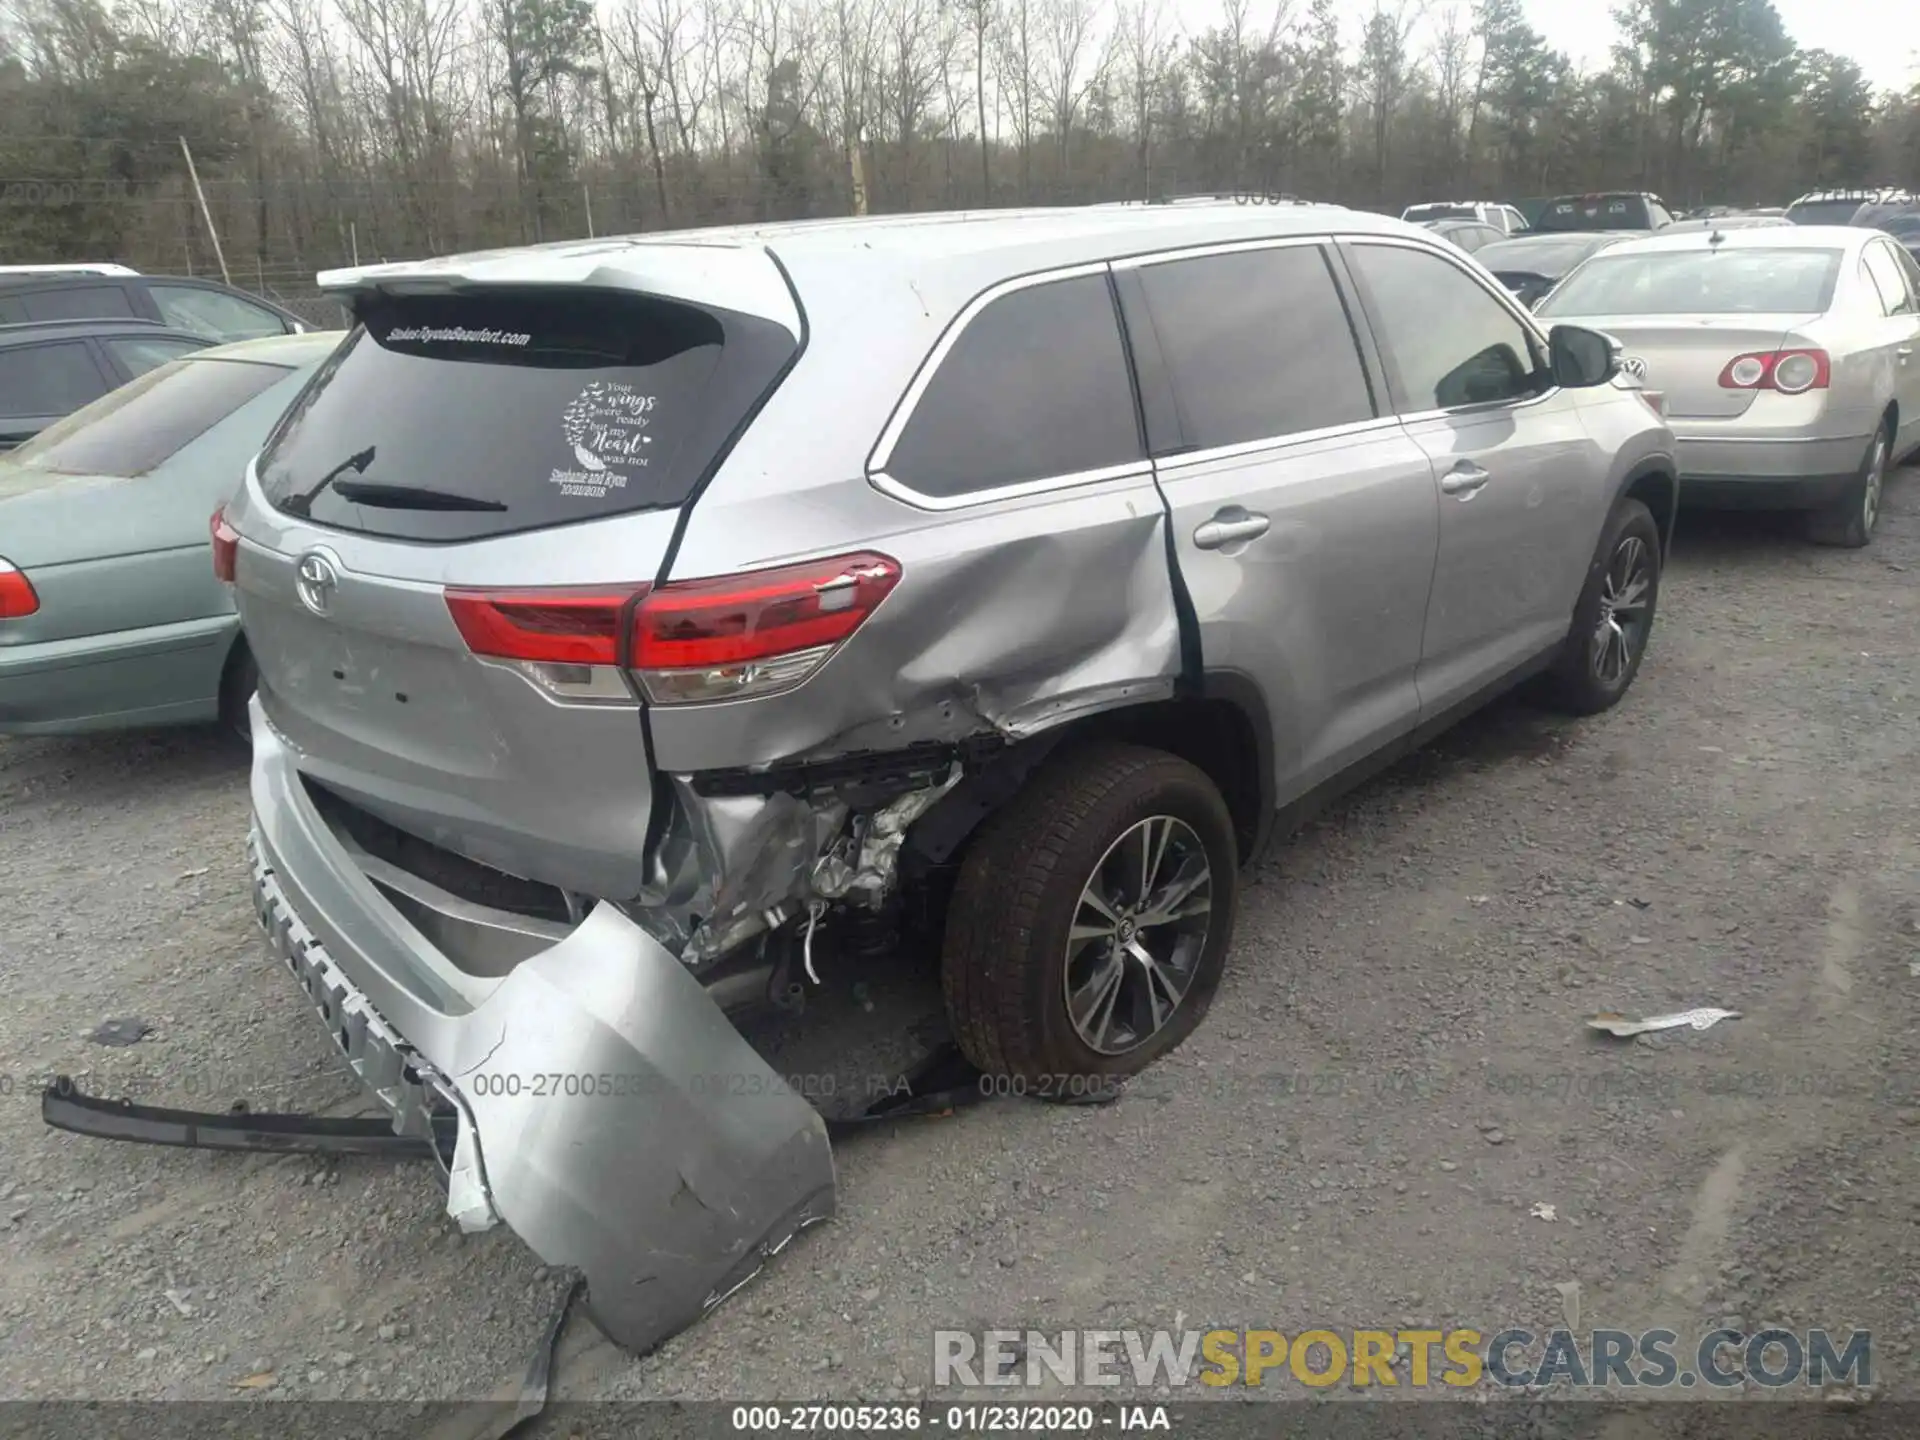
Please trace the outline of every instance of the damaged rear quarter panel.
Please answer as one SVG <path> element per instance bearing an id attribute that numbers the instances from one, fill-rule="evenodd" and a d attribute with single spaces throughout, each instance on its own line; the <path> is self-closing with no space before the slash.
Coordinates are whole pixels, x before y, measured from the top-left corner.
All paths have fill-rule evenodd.
<path id="1" fill-rule="evenodd" d="M 975 294 L 1007 276 L 991 253 L 925 265 L 876 248 L 856 266 L 789 257 L 810 327 L 806 351 L 687 514 L 668 580 L 713 576 L 863 549 L 882 550 L 902 565 L 902 579 L 872 617 L 806 683 L 785 695 L 693 706 L 652 706 L 648 716 L 656 764 L 670 775 L 811 760 L 996 733 L 1020 737 L 1092 710 L 1167 693 L 1180 668 L 1180 642 L 1167 556 L 1164 505 L 1146 461 L 1133 473 L 1105 482 L 944 510 L 923 509 L 878 491 L 867 478 L 868 459 L 891 414 L 942 333 Z"/>
<path id="2" fill-rule="evenodd" d="M 882 550 L 901 564 L 902 580 L 865 625 L 802 686 L 779 696 L 695 706 L 655 706 L 648 713 L 658 765 L 670 773 L 732 768 L 945 741 L 992 732 L 1018 737 L 1095 708 L 1164 694 L 1180 668 L 1180 640 L 1167 561 L 1164 509 L 1146 466 L 1136 477 L 938 515 L 918 512 L 869 488 L 863 477 L 821 493 L 759 497 L 751 528 L 704 502 L 697 508 L 674 576 L 721 573 L 858 547 Z M 781 548 L 744 553 L 740 542 L 778 538 Z"/>

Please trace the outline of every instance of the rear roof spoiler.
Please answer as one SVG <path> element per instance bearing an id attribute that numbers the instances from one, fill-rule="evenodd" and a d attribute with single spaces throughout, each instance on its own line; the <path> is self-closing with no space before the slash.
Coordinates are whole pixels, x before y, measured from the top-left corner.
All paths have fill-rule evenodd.
<path id="1" fill-rule="evenodd" d="M 799 339 L 803 328 L 798 302 L 782 270 L 768 249 L 732 244 L 620 240 L 551 248 L 520 248 L 324 271 L 315 278 L 319 289 L 349 302 L 373 295 L 447 295 L 504 287 L 578 287 L 621 290 L 752 314 L 781 325 Z"/>

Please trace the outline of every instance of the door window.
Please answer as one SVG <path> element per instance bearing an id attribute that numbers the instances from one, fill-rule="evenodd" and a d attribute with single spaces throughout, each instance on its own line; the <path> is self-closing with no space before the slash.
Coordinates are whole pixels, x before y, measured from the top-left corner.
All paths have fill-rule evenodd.
<path id="1" fill-rule="evenodd" d="M 65 415 L 103 395 L 110 387 L 88 347 L 82 342 L 59 343 L 13 347 L 0 351 L 0 415 L 17 418 Z"/>
<path id="2" fill-rule="evenodd" d="M 89 285 L 65 285 L 53 288 L 24 290 L 20 296 L 26 318 L 31 321 L 52 321 L 99 318 L 111 319 L 132 318 L 135 312 L 124 287 L 114 283 Z"/>
<path id="3" fill-rule="evenodd" d="M 264 307 L 223 291 L 193 286 L 173 286 L 155 283 L 148 287 L 165 323 L 220 341 L 235 341 L 289 333 L 287 325 L 279 316 Z"/>
<path id="4" fill-rule="evenodd" d="M 1368 293 L 1377 336 L 1398 381 L 1398 398 L 1403 414 L 1513 401 L 1538 393 L 1540 361 L 1534 337 L 1505 306 L 1457 266 L 1430 252 L 1399 246 L 1357 244 L 1352 249 L 1354 264 Z"/>
<path id="5" fill-rule="evenodd" d="M 1200 450 L 1275 438 L 1374 418 L 1376 412 L 1346 311 L 1320 246 L 1300 245 L 1199 257 L 1149 265 L 1140 270 L 1141 283 L 1175 395 L 1185 440 Z"/>
<path id="6" fill-rule="evenodd" d="M 930 497 L 952 498 L 1023 483 L 1104 469 L 1144 459 L 1130 377 L 1106 276 L 1088 275 L 1038 284 L 998 296 L 975 315 L 944 356 L 887 459 L 885 473 L 911 490 Z"/>

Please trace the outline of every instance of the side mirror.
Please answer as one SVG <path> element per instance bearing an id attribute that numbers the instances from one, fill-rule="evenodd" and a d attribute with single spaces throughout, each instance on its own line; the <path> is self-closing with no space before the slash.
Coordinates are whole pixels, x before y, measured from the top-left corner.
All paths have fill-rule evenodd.
<path id="1" fill-rule="evenodd" d="M 1605 383 L 1619 371 L 1619 356 L 1615 342 L 1605 334 L 1574 325 L 1557 325 L 1549 332 L 1549 358 L 1555 383 L 1565 388 L 1589 388 Z"/>

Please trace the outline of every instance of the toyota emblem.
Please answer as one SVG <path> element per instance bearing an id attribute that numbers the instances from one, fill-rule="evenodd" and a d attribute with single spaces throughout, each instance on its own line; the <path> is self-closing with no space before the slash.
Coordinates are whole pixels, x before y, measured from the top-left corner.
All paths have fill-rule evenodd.
<path id="1" fill-rule="evenodd" d="M 300 558 L 296 571 L 296 589 L 303 604 L 315 615 L 323 616 L 328 613 L 338 581 L 338 572 L 331 560 L 321 552 L 311 552 Z"/>
<path id="2" fill-rule="evenodd" d="M 1622 371 L 1628 375 L 1638 380 L 1646 380 L 1648 373 L 1648 368 L 1644 359 L 1637 356 L 1624 356 L 1621 362 Z"/>

